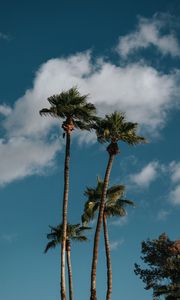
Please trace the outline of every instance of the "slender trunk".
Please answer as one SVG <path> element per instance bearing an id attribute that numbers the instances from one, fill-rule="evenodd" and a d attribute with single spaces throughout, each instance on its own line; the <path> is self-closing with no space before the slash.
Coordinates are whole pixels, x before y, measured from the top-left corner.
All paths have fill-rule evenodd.
<path id="1" fill-rule="evenodd" d="M 66 243 L 66 247 L 67 261 L 68 273 L 69 289 L 69 299 L 72 300 L 74 299 L 73 294 L 73 290 L 72 275 L 72 271 L 71 258 L 71 254 L 70 256 L 71 251 L 70 240 L 67 240 Z"/>
<path id="2" fill-rule="evenodd" d="M 105 204 L 106 197 L 109 180 L 110 173 L 111 171 L 112 165 L 115 155 L 116 154 L 110 154 L 109 157 L 108 165 L 107 166 L 105 175 L 104 179 L 104 183 L 101 200 L 96 228 L 94 239 L 93 257 L 92 261 L 91 274 L 91 293 L 90 300 L 97 300 L 96 293 L 96 279 L 97 267 L 98 253 L 98 249 L 100 237 L 100 233 L 103 220 L 103 216 Z"/>
<path id="3" fill-rule="evenodd" d="M 64 186 L 63 205 L 62 219 L 63 225 L 63 234 L 61 246 L 61 300 L 66 300 L 66 294 L 65 275 L 65 252 L 66 242 L 67 222 L 67 214 L 68 202 L 69 182 L 69 172 L 70 152 L 70 134 L 67 130 L 66 135 L 66 151 L 65 155 L 64 172 Z"/>
<path id="4" fill-rule="evenodd" d="M 110 300 L 112 292 L 112 268 L 110 252 L 110 247 L 108 234 L 107 223 L 106 216 L 104 212 L 103 219 L 104 236 L 105 246 L 106 256 L 107 274 L 107 287 L 106 300 Z"/>

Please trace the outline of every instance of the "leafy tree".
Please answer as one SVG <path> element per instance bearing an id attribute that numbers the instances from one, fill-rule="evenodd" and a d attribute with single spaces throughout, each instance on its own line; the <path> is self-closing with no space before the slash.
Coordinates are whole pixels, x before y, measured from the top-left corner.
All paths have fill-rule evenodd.
<path id="1" fill-rule="evenodd" d="M 87 103 L 87 95 L 81 95 L 75 86 L 68 91 L 64 91 L 58 95 L 53 95 L 47 99 L 50 105 L 50 108 L 44 108 L 40 111 L 40 115 L 48 116 L 47 115 L 57 118 L 64 119 L 66 120 L 62 123 L 62 127 L 64 131 L 64 136 L 66 136 L 66 148 L 64 166 L 64 184 L 63 207 L 62 213 L 63 227 L 63 236 L 61 246 L 61 299 L 66 300 L 65 275 L 65 249 L 66 239 L 67 217 L 68 202 L 69 182 L 69 174 L 70 152 L 70 142 L 71 132 L 76 128 L 83 130 L 90 130 L 93 122 L 97 119 L 94 115 L 96 112 L 95 106 L 91 103 Z"/>
<path id="2" fill-rule="evenodd" d="M 104 178 L 103 188 L 100 205 L 96 229 L 94 239 L 93 256 L 92 260 L 91 275 L 91 293 L 90 300 L 97 300 L 96 293 L 96 275 L 97 269 L 98 251 L 100 235 L 101 226 L 102 226 L 104 210 L 109 179 L 112 166 L 115 156 L 119 153 L 118 142 L 121 141 L 128 143 L 130 145 L 134 145 L 146 142 L 145 138 L 137 135 L 136 133 L 137 129 L 137 123 L 127 122 L 123 113 L 119 112 L 115 112 L 109 115 L 106 115 L 104 119 L 99 119 L 94 127 L 96 131 L 98 141 L 101 143 L 109 143 L 107 150 L 109 157 Z"/>
<path id="3" fill-rule="evenodd" d="M 69 299 L 72 300 L 74 299 L 73 294 L 73 287 L 72 274 L 71 255 L 71 240 L 74 241 L 78 241 L 80 242 L 87 241 L 87 237 L 84 235 L 84 231 L 88 229 L 92 229 L 90 227 L 80 226 L 80 224 L 74 224 L 76 225 L 68 224 L 67 223 L 66 238 L 66 252 L 68 273 L 69 289 Z M 51 241 L 46 245 L 46 247 L 44 251 L 46 254 L 48 250 L 54 248 L 60 243 L 62 243 L 63 237 L 63 226 L 62 224 L 55 227 L 50 226 L 51 230 L 51 233 L 47 234 L 47 239 Z"/>
<path id="4" fill-rule="evenodd" d="M 124 193 L 125 187 L 122 185 L 115 185 L 107 189 L 107 193 L 106 198 L 103 218 L 103 222 L 104 236 L 106 254 L 107 276 L 107 287 L 106 300 L 110 300 L 112 292 L 112 268 L 110 252 L 110 248 L 108 232 L 107 223 L 107 217 L 117 216 L 121 217 L 126 215 L 125 207 L 128 205 L 135 205 L 131 200 L 124 199 Z M 103 182 L 98 176 L 98 182 L 96 188 L 86 188 L 85 194 L 88 198 L 85 204 L 84 208 L 84 212 L 82 216 L 82 221 L 84 225 L 87 225 L 91 219 L 94 219 L 96 213 L 99 209 L 103 188 Z"/>
<path id="5" fill-rule="evenodd" d="M 166 300 L 180 299 L 180 240 L 173 241 L 164 233 L 159 236 L 159 239 L 148 240 L 142 242 L 142 259 L 145 264 L 147 264 L 147 268 L 143 268 L 139 265 L 135 263 L 135 274 L 139 276 L 145 284 L 145 289 L 149 290 L 152 288 L 155 299 L 159 299 L 161 295 L 165 296 Z"/>

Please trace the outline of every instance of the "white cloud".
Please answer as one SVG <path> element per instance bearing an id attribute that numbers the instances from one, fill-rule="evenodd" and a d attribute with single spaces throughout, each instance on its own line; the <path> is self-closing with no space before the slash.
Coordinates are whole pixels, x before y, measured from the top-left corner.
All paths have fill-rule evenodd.
<path id="1" fill-rule="evenodd" d="M 157 218 L 159 221 L 163 221 L 166 220 L 169 215 L 170 215 L 170 211 L 163 209 L 159 211 L 157 217 Z"/>
<path id="2" fill-rule="evenodd" d="M 41 118 L 39 115 L 39 110 L 44 107 L 48 107 L 47 97 L 77 85 L 79 90 L 83 94 L 90 94 L 89 100 L 97 106 L 99 114 L 109 113 L 115 110 L 120 110 L 126 112 L 127 119 L 136 122 L 153 134 L 158 132 L 166 123 L 169 110 L 175 108 L 179 107 L 179 96 L 180 90 L 179 86 L 180 74 L 179 69 L 165 74 L 146 64 L 141 62 L 123 65 L 119 65 L 104 61 L 103 58 L 97 59 L 93 59 L 91 51 L 83 53 L 79 53 L 66 57 L 51 59 L 41 65 L 35 76 L 32 89 L 27 90 L 23 96 L 14 103 L 14 107 L 10 108 L 4 105 L 0 105 L 0 112 L 4 117 L 0 124 L 4 131 L 4 135 L 0 144 L 0 161 L 3 161 L 3 165 L 0 165 L 0 185 L 7 183 L 19 178 L 35 173 L 40 173 L 45 166 L 52 162 L 59 148 L 57 140 L 53 139 L 49 144 L 47 137 L 55 125 L 60 127 L 60 120 L 56 120 L 51 118 Z M 83 144 L 95 142 L 95 136 L 86 133 L 80 134 L 76 133 L 79 143 Z M 149 169 L 145 169 L 146 173 L 147 179 L 143 179 L 141 175 L 134 180 L 139 180 L 141 185 L 149 185 L 146 182 L 153 180 L 153 167 L 149 165 Z M 17 143 L 21 142 L 21 146 L 17 151 Z M 4 172 L 5 164 L 7 170 Z M 25 158 L 25 150 L 27 161 Z"/>
<path id="3" fill-rule="evenodd" d="M 132 184 L 132 187 L 134 187 L 134 184 L 140 187 L 145 188 L 149 187 L 150 184 L 159 177 L 167 183 L 167 188 L 165 191 L 166 195 L 165 197 L 170 201 L 168 202 L 174 205 L 179 205 L 180 203 L 180 162 L 176 161 L 173 161 L 165 165 L 165 164 L 161 163 L 158 161 L 153 161 L 151 162 L 150 162 L 142 168 L 140 172 L 133 174 L 129 175 L 128 178 Z M 169 209 L 162 209 L 158 212 L 157 216 L 157 220 L 166 220 L 168 216 L 171 212 Z"/>
<path id="4" fill-rule="evenodd" d="M 119 240 L 110 242 L 110 248 L 113 252 L 113 250 L 117 250 L 124 242 L 124 239 Z"/>
<path id="5" fill-rule="evenodd" d="M 168 17 L 170 21 L 170 15 L 160 15 L 155 14 L 152 19 L 150 19 L 139 17 L 139 23 L 135 31 L 125 36 L 120 37 L 118 46 L 117 50 L 122 57 L 126 57 L 131 54 L 140 49 L 144 49 L 153 46 L 157 48 L 164 56 L 168 54 L 174 57 L 180 57 L 180 45 L 176 36 L 175 36 L 173 31 L 167 29 L 168 24 L 167 19 Z M 161 33 L 165 29 L 167 33 Z"/>
<path id="6" fill-rule="evenodd" d="M 50 118 L 42 118 L 38 115 L 40 109 L 48 106 L 47 97 L 53 94 L 58 93 L 71 87 L 77 85 L 81 93 L 90 93 L 91 97 L 89 100 L 96 104 L 101 114 L 110 112 L 116 109 L 125 111 L 129 120 L 138 122 L 149 130 L 159 129 L 166 122 L 166 113 L 170 107 L 176 107 L 177 103 L 176 94 L 178 90 L 177 79 L 179 75 L 177 73 L 166 75 L 160 73 L 151 67 L 137 63 L 122 67 L 118 66 L 102 61 L 92 62 L 90 52 L 73 55 L 67 58 L 57 59 L 52 59 L 42 65 L 36 75 L 33 88 L 31 90 L 27 90 L 24 96 L 17 100 L 11 112 L 9 111 L 2 125 L 6 131 L 6 135 L 9 139 L 13 138 L 24 137 L 36 145 L 37 138 L 44 144 L 46 150 L 48 146 L 46 139 L 48 134 L 54 125 L 60 125 L 60 121 Z M 94 141 L 94 135 L 85 134 L 80 137 L 79 141 L 82 143 Z M 57 150 L 57 146 L 53 146 L 54 152 L 51 157 L 54 157 Z M 32 174 L 32 167 L 29 171 L 24 172 L 24 177 L 28 173 Z M 0 169 L 1 177 L 3 183 L 3 174 Z M 7 159 L 7 168 L 12 169 L 9 165 Z M 9 147 L 12 147 L 12 143 L 9 143 Z M 49 160 L 47 159 L 45 166 Z M 27 171 L 27 163 L 25 168 Z M 15 178 L 15 175 L 10 178 Z"/>
<path id="7" fill-rule="evenodd" d="M 152 182 L 157 178 L 158 174 L 158 170 L 159 166 L 158 162 L 154 161 L 149 163 L 140 171 L 141 172 L 131 175 L 130 176 L 130 181 L 134 183 L 141 187 L 143 187 L 145 188 L 149 186 L 151 182 Z"/>
<path id="8" fill-rule="evenodd" d="M 38 114 L 39 109 L 48 105 L 46 98 L 51 95 L 58 93 L 64 89 L 68 89 L 74 85 L 77 85 L 81 93 L 87 93 L 91 94 L 90 101 L 96 104 L 101 114 L 111 112 L 117 109 L 126 112 L 128 119 L 138 122 L 150 130 L 156 130 L 163 126 L 166 121 L 166 115 L 169 109 L 177 106 L 178 100 L 179 87 L 178 82 L 180 75 L 178 71 L 170 74 L 162 74 L 152 67 L 139 63 L 132 64 L 122 67 L 108 63 L 102 60 L 93 62 L 91 54 L 87 52 L 60 59 L 53 59 L 42 65 L 36 75 L 33 89 L 27 91 L 23 97 L 16 102 L 13 112 L 7 119 L 4 124 L 5 128 L 13 135 L 26 134 L 31 135 L 45 133 L 56 121 L 54 120 L 41 119 Z"/>
<path id="9" fill-rule="evenodd" d="M 5 104 L 4 105 L 0 105 L 0 114 L 5 115 L 3 116 L 8 116 L 11 112 L 12 111 L 11 107 L 10 107 Z"/>
<path id="10" fill-rule="evenodd" d="M 171 191 L 170 196 L 170 202 L 174 205 L 180 205 L 180 184 L 179 184 Z"/>
<path id="11" fill-rule="evenodd" d="M 44 168 L 52 165 L 53 160 L 56 152 L 61 148 L 58 142 L 54 142 L 47 145 L 44 141 L 38 140 L 34 140 L 26 138 L 20 137 L 16 138 L 12 138 L 7 141 L 0 140 L 0 157 L 1 161 L 0 168 L 0 185 L 4 185 L 14 180 L 22 178 L 26 176 L 34 174 L 38 174 L 43 171 Z"/>
<path id="12" fill-rule="evenodd" d="M 115 220 L 111 221 L 110 224 L 111 225 L 120 226 L 121 227 L 125 225 L 127 225 L 128 221 L 128 217 L 126 216 L 122 217 L 120 217 Z"/>
<path id="13" fill-rule="evenodd" d="M 171 204 L 175 206 L 180 204 L 180 162 L 176 161 L 173 161 L 165 165 L 165 164 L 161 163 L 158 161 L 154 161 L 150 162 L 142 168 L 140 172 L 133 174 L 129 175 L 128 178 L 129 178 L 133 188 L 134 184 L 140 187 L 145 188 L 149 187 L 150 184 L 159 177 L 167 182 L 167 189 L 165 190 L 166 196 L 165 196 Z M 169 215 L 170 215 L 171 211 L 168 209 L 161 209 L 157 214 L 157 220 L 166 220 Z"/>
<path id="14" fill-rule="evenodd" d="M 170 166 L 171 178 L 174 183 L 179 182 L 180 182 L 180 162 L 176 162 L 174 161 L 170 163 Z"/>
<path id="15" fill-rule="evenodd" d="M 172 188 L 170 193 L 169 194 L 169 198 L 170 202 L 174 205 L 179 205 L 180 203 L 180 162 L 172 161 L 169 165 L 170 179 L 171 177 L 172 184 Z"/>
<path id="16" fill-rule="evenodd" d="M 95 132 L 93 131 L 85 131 L 79 132 L 81 131 L 76 131 L 73 133 L 73 137 L 77 138 L 78 140 L 79 147 L 80 146 L 84 145 L 95 144 L 97 142 L 97 138 Z"/>

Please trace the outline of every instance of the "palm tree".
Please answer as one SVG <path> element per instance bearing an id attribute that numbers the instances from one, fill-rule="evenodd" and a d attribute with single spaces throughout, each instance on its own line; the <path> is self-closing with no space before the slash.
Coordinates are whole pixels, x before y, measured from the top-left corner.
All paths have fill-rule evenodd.
<path id="1" fill-rule="evenodd" d="M 104 210 L 103 219 L 104 238 L 106 255 L 107 273 L 107 287 L 106 300 L 110 300 L 112 292 L 112 269 L 110 253 L 110 248 L 108 232 L 107 225 L 107 217 L 117 216 L 121 217 L 127 215 L 125 208 L 128 205 L 134 205 L 133 201 L 124 199 L 124 195 L 125 187 L 122 185 L 115 185 L 107 189 L 107 193 L 106 197 Z M 84 214 L 82 215 L 82 219 L 83 225 L 87 225 L 92 218 L 93 220 L 98 209 L 99 210 L 101 198 L 103 190 L 103 182 L 98 176 L 98 182 L 96 188 L 86 188 L 85 195 L 89 197 L 84 207 Z"/>
<path id="2" fill-rule="evenodd" d="M 64 184 L 63 207 L 62 213 L 63 227 L 63 236 L 61 246 L 61 299 L 66 300 L 65 275 L 65 249 L 66 239 L 67 217 L 68 202 L 69 182 L 69 174 L 70 152 L 70 142 L 71 132 L 76 128 L 83 130 L 91 130 L 91 125 L 96 118 L 94 115 L 96 112 L 95 106 L 91 103 L 87 103 L 87 95 L 81 95 L 75 86 L 68 91 L 64 91 L 58 95 L 53 95 L 47 99 L 50 104 L 50 108 L 44 108 L 40 111 L 40 115 L 49 115 L 56 118 L 64 119 L 66 120 L 62 123 L 62 127 L 64 131 L 64 136 L 66 136 L 66 146 L 64 168 Z"/>
<path id="3" fill-rule="evenodd" d="M 84 230 L 91 229 L 90 227 L 80 226 L 80 224 L 74 224 L 76 225 L 68 224 L 67 223 L 66 238 L 66 252 L 68 273 L 69 289 L 69 299 L 72 300 L 74 299 L 73 294 L 73 289 L 72 274 L 71 255 L 71 245 L 70 240 L 82 242 L 88 240 L 86 236 L 83 234 Z M 50 242 L 48 242 L 44 251 L 46 254 L 49 249 L 54 248 L 60 243 L 62 244 L 63 236 L 63 224 L 62 224 L 55 227 L 50 226 L 51 230 L 51 233 L 47 234 L 47 237 Z"/>
<path id="4" fill-rule="evenodd" d="M 109 180 L 111 170 L 114 158 L 119 152 L 118 141 L 122 141 L 127 143 L 130 145 L 135 145 L 141 143 L 145 143 L 146 141 L 144 137 L 139 136 L 136 134 L 137 128 L 138 123 L 127 122 L 123 113 L 119 112 L 115 112 L 110 115 L 106 115 L 104 119 L 99 119 L 94 127 L 96 131 L 98 141 L 101 143 L 109 142 L 107 149 L 108 155 L 109 153 L 109 158 L 104 178 L 103 188 L 100 205 L 94 240 L 93 254 L 91 272 L 91 293 L 90 300 L 96 300 L 96 276 L 97 270 L 98 250 L 100 235 L 101 226 L 103 221 L 103 217 L 106 198 L 107 191 Z"/>

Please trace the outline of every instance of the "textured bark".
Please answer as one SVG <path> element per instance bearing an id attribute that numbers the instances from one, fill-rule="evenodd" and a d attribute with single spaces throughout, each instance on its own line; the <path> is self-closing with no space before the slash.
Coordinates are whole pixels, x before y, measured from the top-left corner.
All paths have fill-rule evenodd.
<path id="1" fill-rule="evenodd" d="M 73 294 L 73 289 L 72 274 L 71 256 L 70 254 L 71 252 L 70 240 L 67 240 L 66 243 L 66 248 L 67 260 L 68 274 L 69 290 L 69 299 L 72 300 L 74 299 Z"/>
<path id="2" fill-rule="evenodd" d="M 112 268 L 110 252 L 110 247 L 108 234 L 107 223 L 106 216 L 104 213 L 103 217 L 103 221 L 104 235 L 105 246 L 106 256 L 107 274 L 107 287 L 106 300 L 110 300 L 112 292 Z"/>
<path id="3" fill-rule="evenodd" d="M 63 225 L 63 234 L 61 246 L 61 291 L 61 300 L 66 300 L 66 294 L 65 275 L 65 252 L 66 242 L 67 222 L 67 214 L 68 202 L 69 182 L 69 172 L 70 152 L 70 133 L 68 130 L 66 133 L 66 151 L 65 155 L 64 172 L 64 186 L 63 205 L 62 219 Z"/>
<path id="4" fill-rule="evenodd" d="M 120 152 L 119 149 L 117 142 L 113 141 L 112 141 L 107 148 L 107 150 L 110 156 L 111 155 L 115 155 L 119 153 Z"/>
<path id="5" fill-rule="evenodd" d="M 102 226 L 104 210 L 106 197 L 109 180 L 110 173 L 111 171 L 112 165 L 115 155 L 116 154 L 111 154 L 113 155 L 109 155 L 109 159 L 104 179 L 104 183 L 101 200 L 98 217 L 95 234 L 94 239 L 94 243 L 93 254 L 91 272 L 91 293 L 90 300 L 97 300 L 96 293 L 96 279 L 97 267 L 98 255 L 98 251 L 100 236 L 101 226 Z M 109 153 L 108 149 L 107 150 Z"/>

